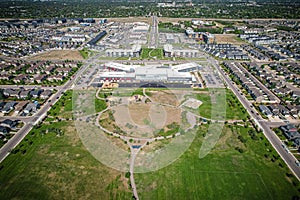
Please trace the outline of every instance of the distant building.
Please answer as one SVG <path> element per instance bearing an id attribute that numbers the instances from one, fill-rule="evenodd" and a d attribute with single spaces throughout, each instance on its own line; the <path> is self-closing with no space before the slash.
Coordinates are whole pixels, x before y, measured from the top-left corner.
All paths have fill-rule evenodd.
<path id="1" fill-rule="evenodd" d="M 164 47 L 163 52 L 164 50 L 164 56 L 167 57 L 197 57 L 199 55 L 199 51 L 198 50 L 186 49 L 174 49 L 172 45 L 168 44 L 165 44 Z"/>
<path id="2" fill-rule="evenodd" d="M 205 32 L 207 33 L 201 32 L 193 32 L 195 31 L 191 29 L 187 29 L 185 32 L 185 33 L 189 39 L 190 38 L 200 41 L 204 41 L 207 45 L 207 43 L 212 43 L 214 39 L 214 36 L 212 34 Z"/>
<path id="3" fill-rule="evenodd" d="M 139 57 L 141 53 L 141 45 L 133 45 L 131 49 L 107 49 L 106 52 L 106 56 L 111 57 Z"/>
<path id="4" fill-rule="evenodd" d="M 127 65 L 116 63 L 111 62 L 104 65 L 103 67 L 103 71 L 98 74 L 98 81 L 102 83 L 107 81 L 110 82 L 128 82 L 132 83 L 143 82 L 149 82 L 178 83 L 183 83 L 190 84 L 196 82 L 195 77 L 189 72 L 198 71 L 202 67 L 195 63 L 187 63 L 179 65 L 169 66 L 153 65 L 147 66 L 131 65 Z"/>

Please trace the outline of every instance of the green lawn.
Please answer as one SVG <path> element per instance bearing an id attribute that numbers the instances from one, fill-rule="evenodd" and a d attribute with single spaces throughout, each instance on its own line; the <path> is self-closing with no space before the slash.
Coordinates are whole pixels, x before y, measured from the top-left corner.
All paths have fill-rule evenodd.
<path id="1" fill-rule="evenodd" d="M 49 122 L 48 117 L 45 123 L 34 127 L 33 129 L 25 138 L 0 165 L 0 180 L 1 188 L 0 199 L 100 199 L 131 199 L 132 195 L 128 182 L 128 178 L 125 178 L 125 173 L 120 172 L 107 167 L 102 164 L 91 155 L 82 144 L 75 127 L 74 122 L 70 121 Z M 70 115 L 72 108 L 72 91 L 67 91 L 49 113 L 51 113 L 51 117 L 55 116 L 60 117 Z M 106 107 L 102 100 L 95 100 L 96 110 L 100 110 Z"/>
<path id="2" fill-rule="evenodd" d="M 162 59 L 163 57 L 163 49 L 154 49 L 150 52 L 149 56 L 154 57 L 156 57 L 158 59 Z"/>
<path id="3" fill-rule="evenodd" d="M 197 94 L 196 98 L 204 103 L 199 107 L 199 114 L 203 117 L 208 118 L 210 119 L 213 115 L 213 119 L 222 119 L 225 115 L 224 113 L 220 113 L 218 112 L 225 111 L 226 111 L 226 120 L 230 120 L 247 119 L 247 115 L 248 115 L 246 111 L 235 96 L 230 90 L 210 89 L 208 94 Z M 226 96 L 226 101 L 225 99 Z"/>
<path id="4" fill-rule="evenodd" d="M 98 112 L 99 112 L 107 107 L 106 103 L 104 100 L 100 100 L 95 97 L 96 91 L 97 90 L 76 90 L 74 91 L 73 92 L 73 102 L 72 100 L 73 106 L 73 112 L 81 112 L 81 115 L 90 115 L 95 114 Z M 102 95 L 101 93 L 100 97 Z M 79 99 L 78 101 L 76 100 Z"/>
<path id="5" fill-rule="evenodd" d="M 89 57 L 94 55 L 95 53 L 95 52 L 90 50 L 86 48 L 81 49 L 83 50 L 79 50 L 80 53 L 83 58 L 85 59 L 89 58 Z"/>
<path id="6" fill-rule="evenodd" d="M 258 133 L 252 128 L 248 128 L 226 124 L 215 148 L 205 157 L 199 160 L 199 152 L 209 125 L 199 125 L 195 139 L 189 148 L 182 156 L 169 166 L 154 172 L 142 174 L 135 174 L 135 180 L 140 199 L 250 199 L 290 199 L 294 196 L 300 196 L 300 187 L 299 183 L 265 138 L 262 133 Z M 46 122 L 41 125 L 37 125 L 0 165 L 0 180 L 1 188 L 0 199 L 132 199 L 132 194 L 128 180 L 123 173 L 107 167 L 94 158 L 83 146 L 72 121 L 61 121 L 57 122 Z M 105 102 L 100 100 L 94 100 L 95 91 L 82 90 L 74 92 L 68 90 L 54 107 L 50 110 L 51 117 L 55 116 L 60 117 L 69 115 L 72 110 L 72 102 L 78 98 L 82 98 L 83 104 L 95 105 L 94 111 L 86 109 L 84 115 L 107 108 Z M 243 116 L 240 107 L 228 90 L 226 91 L 227 99 L 231 100 L 231 104 L 235 116 Z M 202 102 L 210 101 L 210 97 L 205 94 L 201 94 Z M 222 100 L 218 95 L 219 90 L 214 92 L 217 103 Z M 135 93 L 140 94 L 142 90 L 138 89 Z M 238 107 L 235 111 L 234 105 Z"/>
<path id="7" fill-rule="evenodd" d="M 141 54 L 141 59 L 153 59 L 153 57 L 156 57 L 158 59 L 163 59 L 163 49 L 155 49 L 147 48 L 143 48 Z"/>
<path id="8" fill-rule="evenodd" d="M 202 125 L 199 129 L 197 136 L 188 150 L 177 160 L 173 164 L 158 171 L 135 175 L 137 187 L 140 199 L 240 199 L 292 199 L 292 197 L 298 195 L 299 184 L 295 177 L 288 178 L 291 174 L 288 169 L 278 157 L 278 156 L 266 140 L 261 133 L 256 133 L 259 139 L 257 140 L 251 139 L 248 133 L 249 129 L 241 127 L 232 127 L 226 126 L 219 140 L 214 148 L 206 157 L 199 159 L 199 152 L 203 139 L 203 135 L 207 130 L 207 125 Z M 245 139 L 243 144 L 238 137 L 240 136 Z M 242 154 L 236 149 L 244 149 Z"/>

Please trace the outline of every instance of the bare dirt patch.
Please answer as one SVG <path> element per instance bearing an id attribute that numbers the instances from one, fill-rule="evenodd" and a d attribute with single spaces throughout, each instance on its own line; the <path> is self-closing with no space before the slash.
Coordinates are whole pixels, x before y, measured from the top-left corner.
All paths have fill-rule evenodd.
<path id="1" fill-rule="evenodd" d="M 130 115 L 133 121 L 137 124 L 143 126 L 141 125 L 146 125 L 144 124 L 145 120 L 151 121 L 149 120 L 151 120 L 149 116 L 149 112 L 151 105 L 149 104 L 129 104 L 128 108 L 130 113 Z"/>
<path id="2" fill-rule="evenodd" d="M 167 91 L 150 91 L 150 93 L 151 99 L 155 102 L 163 104 L 166 104 L 174 106 L 179 106 L 180 102 L 180 99 L 172 92 L 174 91 L 165 90 Z"/>
<path id="3" fill-rule="evenodd" d="M 215 35 L 215 39 L 217 43 L 221 43 L 236 44 L 236 45 L 245 44 L 245 42 L 241 40 L 234 34 L 215 34 L 214 37 Z"/>
<path id="4" fill-rule="evenodd" d="M 44 52 L 31 56 L 26 59 L 30 60 L 83 60 L 83 58 L 79 52 L 80 51 L 74 50 L 49 50 L 51 51 Z"/>

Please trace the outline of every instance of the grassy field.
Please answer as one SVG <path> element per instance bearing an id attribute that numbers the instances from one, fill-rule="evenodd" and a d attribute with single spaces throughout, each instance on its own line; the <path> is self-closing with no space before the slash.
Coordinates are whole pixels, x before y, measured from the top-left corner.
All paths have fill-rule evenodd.
<path id="1" fill-rule="evenodd" d="M 61 121 L 51 121 L 47 120 L 41 125 L 35 126 L 31 132 L 26 137 L 17 147 L 0 165 L 0 179 L 1 188 L 0 199 L 100 199 L 131 199 L 132 194 L 128 182 L 128 178 L 125 178 L 125 173 L 120 172 L 107 167 L 102 164 L 91 155 L 82 144 L 74 126 L 74 122 L 65 120 Z M 68 91 L 50 111 L 51 117 L 55 116 L 60 118 L 69 116 L 72 108 L 72 92 Z"/>
<path id="2" fill-rule="evenodd" d="M 135 174 L 135 180 L 140 199 L 250 199 L 291 199 L 296 196 L 300 196 L 300 187 L 299 183 L 265 138 L 261 132 L 257 132 L 251 127 L 243 127 L 226 124 L 215 148 L 205 157 L 199 160 L 199 152 L 209 125 L 199 125 L 195 139 L 187 151 L 170 166 L 154 172 L 142 174 Z M 103 165 L 86 150 L 76 132 L 74 122 L 64 119 L 71 117 L 72 107 L 72 98 L 89 98 L 94 92 L 90 90 L 86 96 L 82 90 L 74 96 L 71 91 L 67 91 L 49 113 L 51 120 L 47 119 L 42 125 L 37 125 L 0 165 L 0 180 L 1 188 L 0 199 L 133 199 L 128 179 L 123 172 L 116 171 Z M 232 110 L 231 117 L 244 116 L 232 93 L 226 90 L 228 104 L 227 108 Z M 95 105 L 97 112 L 106 107 L 105 102 L 95 99 Z M 200 94 L 203 102 L 210 101 L 210 97 L 206 94 Z M 161 142 L 154 145 L 163 146 L 165 142 Z M 216 95 L 215 102 L 220 101 Z M 57 116 L 60 120 L 53 121 Z M 215 90 L 214 95 L 219 94 Z M 137 93 L 142 92 L 137 89 Z"/>
<path id="3" fill-rule="evenodd" d="M 86 48 L 83 48 L 83 49 L 79 51 L 79 52 L 84 60 L 85 59 L 86 59 L 94 55 L 95 53 L 95 52 L 90 50 Z"/>
<path id="4" fill-rule="evenodd" d="M 219 90 L 212 90 L 207 94 L 197 94 L 197 99 L 203 102 L 203 103 L 199 108 L 199 114 L 203 117 L 207 118 L 211 118 L 212 116 L 212 106 L 216 106 L 214 108 L 215 111 L 225 111 L 224 104 L 225 100 L 224 98 L 226 95 L 226 120 L 230 120 L 247 119 L 247 115 L 246 111 L 235 96 L 230 90 L 225 90 L 226 94 L 221 93 L 219 96 L 218 91 Z M 217 113 L 213 113 L 214 119 L 218 119 Z M 212 95 L 214 95 L 214 98 L 212 98 Z"/>
<path id="5" fill-rule="evenodd" d="M 163 57 L 163 49 L 155 49 L 147 48 L 143 48 L 141 54 L 141 59 L 153 59 L 155 57 L 158 59 L 162 59 Z"/>
<path id="6" fill-rule="evenodd" d="M 223 129 L 222 135 L 214 148 L 206 157 L 199 159 L 199 151 L 205 134 L 207 130 L 207 125 L 202 125 L 199 129 L 198 133 L 194 141 L 188 150 L 177 160 L 169 166 L 158 171 L 144 174 L 136 174 L 135 177 L 140 199 L 292 199 L 293 196 L 299 195 L 299 182 L 293 177 L 289 177 L 291 174 L 283 162 L 262 135 L 262 133 L 257 133 L 258 139 L 251 139 L 248 133 L 250 128 L 227 126 Z"/>

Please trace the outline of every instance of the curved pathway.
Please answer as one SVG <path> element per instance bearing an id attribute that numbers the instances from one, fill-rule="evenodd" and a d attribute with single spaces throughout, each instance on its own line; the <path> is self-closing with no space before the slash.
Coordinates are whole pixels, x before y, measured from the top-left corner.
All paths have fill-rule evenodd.
<path id="1" fill-rule="evenodd" d="M 129 167 L 130 177 L 130 181 L 133 193 L 135 199 L 139 199 L 137 189 L 134 178 L 134 169 L 135 159 L 141 149 L 148 143 L 150 143 L 154 141 L 166 139 L 169 139 L 175 136 L 176 137 L 181 135 L 179 131 L 174 135 L 164 136 L 160 136 L 152 138 L 140 138 L 122 135 L 109 130 L 108 130 L 100 125 L 99 121 L 102 114 L 107 111 L 113 107 L 110 103 L 107 98 L 103 98 L 99 97 L 99 92 L 101 91 L 101 87 L 96 93 L 96 98 L 102 100 L 104 100 L 108 102 L 108 104 L 107 108 L 96 114 L 97 115 L 96 119 L 95 124 L 98 127 L 103 131 L 108 134 L 119 138 L 123 140 L 124 141 L 126 141 L 130 148 L 130 163 Z M 226 122 L 223 120 L 224 121 L 218 120 L 212 120 L 198 115 L 187 110 L 186 118 L 190 126 L 187 130 L 193 129 L 196 124 L 197 126 L 197 118 L 205 119 L 214 122 Z M 146 99 L 148 98 L 151 102 L 151 103 L 156 104 L 179 108 L 183 106 L 173 106 L 175 105 L 157 103 L 150 98 L 146 93 L 146 88 L 143 88 L 143 94 Z M 133 141 L 138 140 L 143 141 L 139 148 L 133 148 L 134 144 L 131 142 L 129 142 L 133 140 Z M 242 120 L 230 120 L 227 122 L 242 122 Z M 121 103 L 123 104 L 118 104 L 118 106 L 122 105 L 126 105 L 128 103 Z"/>

